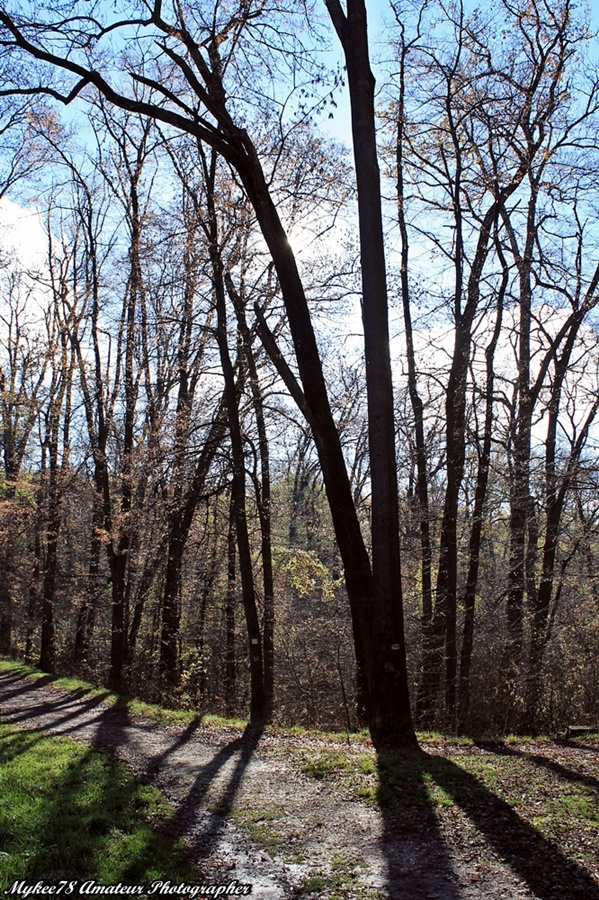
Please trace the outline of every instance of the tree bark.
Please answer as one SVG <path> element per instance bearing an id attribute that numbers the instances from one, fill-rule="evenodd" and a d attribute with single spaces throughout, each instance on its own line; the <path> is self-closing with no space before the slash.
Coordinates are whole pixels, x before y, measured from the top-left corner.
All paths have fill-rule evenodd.
<path id="1" fill-rule="evenodd" d="M 374 94 L 375 80 L 370 66 L 366 9 L 363 0 L 348 0 L 346 15 L 337 0 L 326 0 L 326 5 L 343 48 L 347 70 L 351 109 L 353 147 L 357 186 L 362 279 L 362 315 L 364 330 L 371 493 L 372 588 L 375 600 L 372 607 L 372 650 L 369 692 L 369 722 L 373 738 L 382 743 L 402 738 L 409 742 L 414 741 L 407 676 L 400 554 L 398 494 L 395 443 L 394 397 L 390 357 L 386 269 L 381 207 L 380 176 L 376 143 Z"/>
<path id="2" fill-rule="evenodd" d="M 492 337 L 485 351 L 486 362 L 485 411 L 482 446 L 480 450 L 469 544 L 469 564 L 463 601 L 464 613 L 460 658 L 457 721 L 458 733 L 463 733 L 467 728 L 470 709 L 471 686 L 470 681 L 471 665 L 474 642 L 475 608 L 479 569 L 484 506 L 487 494 L 490 467 L 494 419 L 494 392 L 495 378 L 494 367 L 495 353 L 501 332 L 505 294 L 508 286 L 509 272 L 497 239 L 496 245 L 503 267 L 502 279 L 498 294 L 495 324 Z"/>
<path id="3" fill-rule="evenodd" d="M 267 715 L 264 679 L 263 644 L 257 608 L 252 560 L 247 520 L 245 461 L 241 423 L 239 413 L 238 392 L 228 344 L 226 295 L 222 251 L 220 245 L 215 203 L 215 186 L 217 155 L 213 150 L 210 160 L 201 151 L 201 157 L 207 189 L 207 206 L 208 214 L 205 228 L 208 244 L 217 317 L 217 340 L 224 383 L 224 393 L 232 452 L 234 509 L 241 589 L 247 631 L 250 669 L 250 723 L 257 725 L 264 724 Z"/>
<path id="4" fill-rule="evenodd" d="M 275 614 L 271 524 L 271 489 L 269 445 L 264 410 L 264 402 L 249 328 L 242 299 L 234 286 L 230 273 L 225 273 L 226 285 L 235 310 L 247 369 L 258 434 L 258 448 L 260 463 L 260 483 L 255 485 L 256 500 L 260 522 L 262 571 L 264 594 L 263 629 L 263 656 L 264 674 L 265 716 L 268 721 L 272 718 L 274 703 L 274 634 Z"/>

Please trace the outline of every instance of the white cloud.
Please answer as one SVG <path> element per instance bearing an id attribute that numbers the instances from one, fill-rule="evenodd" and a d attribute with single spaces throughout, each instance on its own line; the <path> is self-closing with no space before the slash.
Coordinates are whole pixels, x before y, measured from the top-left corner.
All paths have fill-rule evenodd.
<path id="1" fill-rule="evenodd" d="M 47 252 L 47 236 L 39 210 L 35 208 L 25 208 L 5 197 L 0 200 L 0 249 L 3 264 L 7 264 L 23 270 L 38 270 L 44 266 Z"/>

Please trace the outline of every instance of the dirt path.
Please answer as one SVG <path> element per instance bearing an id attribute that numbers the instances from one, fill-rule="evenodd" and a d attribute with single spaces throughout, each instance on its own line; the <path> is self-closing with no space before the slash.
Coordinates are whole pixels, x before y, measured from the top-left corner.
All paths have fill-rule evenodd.
<path id="1" fill-rule="evenodd" d="M 304 759 L 312 744 L 307 739 L 244 735 L 231 731 L 215 731 L 194 723 L 186 729 L 130 720 L 126 707 L 108 707 L 78 691 L 65 693 L 41 682 L 33 682 L 9 672 L 0 674 L 0 718 L 5 722 L 86 741 L 111 752 L 164 792 L 177 811 L 182 830 L 193 849 L 205 877 L 215 881 L 251 882 L 257 900 L 289 900 L 298 896 L 390 900 L 546 900 L 560 893 L 533 893 L 459 809 L 450 820 L 423 827 L 422 821 L 406 831 L 374 808 L 304 775 L 293 751 L 300 744 Z M 314 741 L 314 751 L 322 751 L 324 743 Z"/>

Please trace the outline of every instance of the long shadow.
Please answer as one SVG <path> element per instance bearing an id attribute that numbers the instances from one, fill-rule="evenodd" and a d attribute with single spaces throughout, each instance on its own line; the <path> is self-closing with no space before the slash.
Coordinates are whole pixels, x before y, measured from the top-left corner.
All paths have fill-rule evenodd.
<path id="1" fill-rule="evenodd" d="M 96 726 L 93 738 L 93 744 L 113 754 L 118 748 L 127 744 L 129 740 L 126 729 L 132 725 L 129 708 L 129 700 L 120 697 L 109 707 L 105 707 L 93 721 Z"/>
<path id="2" fill-rule="evenodd" d="M 384 806 L 385 828 L 390 848 L 401 846 L 401 841 L 393 840 L 393 832 L 401 838 L 420 836 L 432 845 L 436 866 L 438 857 L 443 865 L 443 872 L 452 881 L 451 866 L 435 816 L 427 797 L 427 787 L 438 786 L 462 810 L 518 878 L 522 879 L 539 900 L 599 900 L 599 886 L 584 868 L 564 855 L 557 844 L 543 836 L 516 813 L 512 807 L 475 777 L 448 759 L 423 752 L 402 755 L 380 752 L 378 756 Z M 454 880 L 442 897 L 460 897 L 461 893 Z M 427 897 L 419 885 L 414 885 L 413 898 Z M 389 897 L 404 897 L 402 893 L 391 886 Z M 395 862 L 389 857 L 390 880 L 394 877 Z"/>
<path id="3" fill-rule="evenodd" d="M 119 698 L 108 707 L 103 705 L 105 700 L 112 696 L 108 690 L 90 697 L 86 696 L 94 689 L 90 688 L 80 688 L 67 692 L 56 693 L 49 701 L 46 697 L 38 703 L 36 694 L 41 682 L 48 683 L 45 678 L 34 682 L 15 676 L 19 687 L 10 691 L 5 690 L 6 679 L 0 675 L 0 714 L 5 721 L 16 725 L 31 726 L 41 717 L 45 719 L 41 727 L 66 735 L 78 731 L 83 727 L 91 729 L 90 741 L 112 752 L 128 740 L 126 730 L 132 723 L 129 714 L 129 701 L 125 698 Z M 155 775 L 163 761 L 191 738 L 202 720 L 198 715 L 173 744 L 151 761 L 148 776 Z M 150 730 L 153 726 L 136 723 L 139 730 Z M 14 702 L 18 697 L 22 701 L 17 708 Z M 96 708 L 98 714 L 90 715 Z"/>
<path id="4" fill-rule="evenodd" d="M 599 887 L 584 868 L 566 857 L 556 843 L 544 837 L 523 819 L 500 797 L 450 760 L 420 752 L 400 756 L 379 751 L 378 755 L 384 822 L 383 848 L 389 863 L 389 897 L 419 900 L 433 893 L 444 900 L 457 900 L 462 895 L 453 875 L 451 860 L 428 795 L 432 783 L 438 785 L 467 816 L 517 876 L 524 881 L 540 900 L 599 900 Z M 188 794 L 177 810 L 178 824 L 191 834 L 195 852 L 203 859 L 214 850 L 232 809 L 243 777 L 260 739 L 263 730 L 247 728 L 245 734 L 218 751 L 212 760 L 200 769 Z M 105 708 L 88 724 L 97 723 L 93 742 L 112 751 L 127 741 L 126 729 L 131 724 L 127 700 L 121 700 L 113 707 Z M 57 696 L 55 702 L 37 705 L 34 710 L 57 714 L 52 727 L 80 719 L 82 705 L 89 711 L 101 702 L 101 696 L 84 700 L 85 690 Z M 597 790 L 599 783 L 592 776 L 584 776 L 535 754 L 531 761 L 549 768 L 562 779 L 581 782 Z M 207 792 L 221 771 L 237 754 L 237 759 L 213 810 L 204 810 Z M 150 773 L 157 772 L 164 760 L 191 739 L 198 723 L 193 721 L 173 744 L 150 760 Z M 19 753 L 31 739 L 13 737 L 6 744 L 10 752 Z M 35 695 L 39 681 L 18 688 L 10 697 Z M 531 754 L 500 746 L 492 748 L 501 753 L 531 758 Z M 9 723 L 29 718 L 33 712 L 30 707 L 21 716 L 17 710 L 9 715 Z M 79 696 L 77 708 L 62 714 Z"/>
<path id="5" fill-rule="evenodd" d="M 43 732 L 32 729 L 26 729 L 19 726 L 13 726 L 19 729 L 12 733 L 2 734 L 0 741 L 0 767 L 5 762 L 25 752 L 33 746 L 43 740 L 45 736 Z M 0 725 L 6 725 L 13 728 L 12 723 L 0 722 Z"/>
<path id="6" fill-rule="evenodd" d="M 599 779 L 585 773 L 581 773 L 546 757 L 541 754 L 532 753 L 526 750 L 518 750 L 501 742 L 492 744 L 481 741 L 474 741 L 475 745 L 501 755 L 523 758 L 540 767 L 545 768 L 554 773 L 564 780 L 582 784 L 595 790 L 599 790 Z M 595 747 L 595 752 L 599 754 L 599 750 Z"/>
<path id="7" fill-rule="evenodd" d="M 26 676 L 15 673 L 0 673 L 0 699 L 4 702 L 20 696 L 34 696 L 39 689 L 50 685 L 57 680 L 57 676 L 47 675 L 35 680 L 29 680 Z M 94 688 L 78 688 L 66 691 L 61 690 L 56 692 L 51 705 L 55 708 L 68 705 L 90 694 Z M 111 694 L 107 691 L 103 691 L 98 697 L 100 703 Z M 14 689 L 10 690 L 5 689 L 7 684 L 17 685 Z M 47 701 L 42 705 L 47 706 Z"/>
<path id="8" fill-rule="evenodd" d="M 176 810 L 175 831 L 191 834 L 191 844 L 197 863 L 209 856 L 218 840 L 233 806 L 235 798 L 247 767 L 259 742 L 264 729 L 248 726 L 242 735 L 217 751 L 213 759 L 199 770 L 186 797 Z M 98 718 L 93 742 L 98 747 L 113 752 L 128 742 L 127 728 L 134 724 L 130 717 L 128 700 L 120 699 L 112 706 L 104 710 Z M 153 779 L 167 760 L 191 740 L 201 723 L 201 718 L 197 717 L 161 752 L 149 758 L 142 778 L 149 780 Z M 203 802 L 207 792 L 221 771 L 238 753 L 238 758 L 225 788 L 219 796 L 217 807 L 214 811 L 205 810 Z M 133 880 L 140 862 L 136 857 L 122 874 L 125 880 Z"/>
<path id="9" fill-rule="evenodd" d="M 109 696 L 109 692 L 104 692 L 100 694 L 90 697 L 91 689 L 78 689 L 67 694 L 56 694 L 51 701 L 46 700 L 42 700 L 37 706 L 27 707 L 28 709 L 51 708 L 55 710 L 69 707 L 87 697 L 90 699 L 86 702 L 96 703 L 97 702 L 101 703 Z M 10 698 L 14 700 L 17 696 L 26 697 L 31 697 L 35 700 L 36 696 L 33 690 L 25 689 L 21 691 L 13 691 L 11 696 L 2 691 L 2 698 Z"/>
<path id="10" fill-rule="evenodd" d="M 29 708 L 23 716 L 25 720 L 42 712 L 45 720 L 41 727 L 50 728 L 53 736 L 64 737 L 83 726 L 91 727 L 90 742 L 105 753 L 100 757 L 90 748 L 65 774 L 61 781 L 55 805 L 49 804 L 43 815 L 47 825 L 42 839 L 34 842 L 38 849 L 27 858 L 26 871 L 32 878 L 53 875 L 64 879 L 66 870 L 72 878 L 86 879 L 95 878 L 114 880 L 115 867 L 107 871 L 102 861 L 103 847 L 110 847 L 112 861 L 117 856 L 118 877 L 128 883 L 139 882 L 150 876 L 155 879 L 169 876 L 180 881 L 185 867 L 188 880 L 192 871 L 187 852 L 177 846 L 178 830 L 173 820 L 155 828 L 155 814 L 150 807 L 151 825 L 132 835 L 127 830 L 131 810 L 144 809 L 147 804 L 143 782 L 130 777 L 123 780 L 112 755 L 129 741 L 127 729 L 132 725 L 128 700 L 120 698 L 109 707 L 103 706 L 94 714 L 89 715 L 108 693 L 83 701 L 81 691 L 72 691 L 65 697 L 58 695 L 49 702 Z M 24 731 L 9 735 L 2 745 L 4 755 L 15 756 L 30 749 L 45 738 L 44 732 Z M 173 864 L 158 841 L 161 836 L 173 847 Z M 94 771 L 94 792 L 91 798 L 86 795 L 90 769 Z M 116 852 L 110 836 L 121 830 L 120 849 Z M 65 716 L 62 708 L 71 702 L 74 709 Z M 77 830 L 87 833 L 86 840 L 78 840 Z M 22 717 L 13 714 L 9 724 Z"/>
<path id="11" fill-rule="evenodd" d="M 574 749 L 583 750 L 588 752 L 599 753 L 599 743 L 595 744 L 586 744 L 576 740 L 576 741 L 569 739 L 558 739 L 553 742 L 561 746 Z"/>
<path id="12" fill-rule="evenodd" d="M 176 833 L 192 832 L 197 854 L 201 857 L 209 854 L 217 841 L 233 805 L 236 794 L 248 764 L 261 737 L 262 730 L 248 727 L 242 736 L 217 752 L 214 758 L 200 770 L 187 796 L 176 811 Z M 90 739 L 95 746 L 113 753 L 129 741 L 127 729 L 133 724 L 129 713 L 129 701 L 120 699 L 110 707 L 104 707 L 90 719 L 89 713 L 108 693 L 84 700 L 85 690 L 56 695 L 51 701 L 32 705 L 28 703 L 25 709 L 10 709 L 6 718 L 9 724 L 36 721 L 39 715 L 46 720 L 39 726 L 63 735 L 82 726 L 94 726 Z M 201 721 L 199 716 L 161 752 L 150 759 L 145 774 L 146 779 L 155 776 L 166 759 L 191 740 Z M 225 788 L 219 797 L 217 810 L 211 813 L 203 809 L 202 802 L 208 789 L 221 770 L 236 754 L 240 754 Z M 146 856 L 144 851 L 131 854 L 130 863 L 124 868 L 122 878 L 135 881 Z M 35 738 L 29 730 L 27 739 L 13 735 L 4 747 L 15 754 L 31 746 L 33 741 L 44 738 L 41 733 Z M 35 694 L 37 683 L 21 682 L 18 689 L 10 694 L 13 702 L 17 696 L 30 700 Z M 105 827 L 106 823 L 100 816 L 100 824 L 92 825 L 92 830 Z M 82 877 L 90 877 L 83 864 Z M 0 699 L 7 693 L 1 692 Z M 106 791 L 111 787 L 107 782 Z"/>
<path id="13" fill-rule="evenodd" d="M 24 782 L 22 773 L 17 776 L 20 793 L 27 792 L 28 799 L 24 810 L 18 805 L 6 809 L 0 808 L 0 841 L 4 856 L 0 884 L 0 889 L 6 889 L 17 879 L 58 881 L 64 879 L 96 879 L 107 884 L 123 880 L 128 883 L 138 883 L 152 879 L 169 878 L 174 882 L 189 880 L 194 877 L 194 869 L 168 818 L 148 795 L 146 786 L 117 764 L 110 755 L 90 748 L 77 750 L 63 757 L 63 736 L 54 737 L 53 744 L 42 734 L 23 730 L 9 735 L 0 742 L 0 761 L 6 773 L 19 755 L 29 754 L 28 766 L 44 767 L 45 777 L 39 784 L 30 778 Z"/>
<path id="14" fill-rule="evenodd" d="M 0 684 L 3 686 L 2 691 L 3 696 L 8 698 L 18 696 L 23 693 L 33 689 L 48 686 L 55 680 L 54 676 L 47 675 L 33 681 L 25 680 L 25 676 L 15 673 L 6 673 L 2 672 L 0 675 Z M 16 689 L 7 691 L 3 689 L 5 684 L 17 684 Z"/>
<path id="15" fill-rule="evenodd" d="M 64 696 L 58 695 L 50 701 L 45 700 L 38 703 L 29 704 L 22 709 L 7 709 L 0 704 L 0 713 L 3 719 L 14 724 L 26 724 L 37 717 L 43 717 L 52 716 L 51 726 L 53 730 L 58 730 L 62 733 L 67 733 L 76 729 L 83 724 L 92 724 L 93 720 L 88 719 L 87 715 L 91 710 L 102 706 L 104 700 L 109 696 L 108 692 L 84 699 L 88 691 L 80 690 Z M 20 694 L 21 698 L 31 696 L 30 692 L 23 690 Z M 5 698 L 6 694 L 2 693 L 1 698 Z M 13 691 L 12 700 L 16 696 Z M 85 722 L 80 721 L 84 718 Z"/>
<path id="16" fill-rule="evenodd" d="M 2 692 L 5 697 L 17 696 L 25 691 L 35 690 L 49 686 L 51 686 L 60 680 L 61 676 L 54 674 L 43 674 L 31 679 L 28 672 L 21 672 L 12 670 L 4 671 L 0 670 L 0 684 L 2 687 Z M 67 689 L 66 692 L 69 696 L 82 695 L 88 694 L 94 688 L 85 688 Z M 8 684 L 16 684 L 18 688 L 14 691 L 6 691 L 4 686 Z M 58 687 L 57 691 L 65 692 L 65 689 Z"/>
<path id="17" fill-rule="evenodd" d="M 399 753 L 388 752 L 383 747 L 376 750 L 379 779 L 378 800 L 383 820 L 382 849 L 387 865 L 387 883 L 385 896 L 392 900 L 424 900 L 429 897 L 438 900 L 458 900 L 462 896 L 454 875 L 449 854 L 432 805 L 429 801 L 422 754 L 417 750 L 409 750 Z"/>
<path id="18" fill-rule="evenodd" d="M 49 699 L 45 698 L 38 702 L 37 692 L 40 682 L 22 680 L 18 691 L 4 692 L 3 680 L 0 676 L 0 713 L 2 720 L 10 724 L 47 731 L 66 736 L 85 729 L 90 731 L 87 738 L 90 742 L 112 751 L 127 740 L 125 729 L 130 723 L 128 715 L 128 701 L 120 698 L 109 707 L 102 702 L 112 695 L 108 690 L 90 697 L 91 688 L 79 688 L 69 692 L 58 692 Z M 15 703 L 17 699 L 21 701 L 18 708 Z"/>
<path id="19" fill-rule="evenodd" d="M 156 777 L 166 760 L 190 741 L 201 724 L 201 716 L 196 716 L 177 738 L 174 743 L 165 749 L 162 753 L 156 754 L 149 760 L 144 775 L 150 779 Z"/>
<path id="20" fill-rule="evenodd" d="M 193 849 L 200 859 L 206 859 L 214 849 L 223 830 L 225 823 L 233 808 L 234 802 L 248 765 L 263 733 L 263 728 L 248 725 L 241 737 L 234 740 L 218 751 L 212 760 L 200 769 L 185 799 L 177 809 L 177 819 L 181 828 L 190 836 Z M 219 773 L 236 754 L 239 754 L 233 770 L 225 787 L 212 810 L 207 810 L 204 806 L 207 793 Z"/>
<path id="21" fill-rule="evenodd" d="M 202 861 L 209 856 L 216 844 L 232 809 L 236 795 L 247 767 L 263 734 L 263 728 L 247 726 L 242 736 L 232 741 L 216 752 L 215 756 L 199 770 L 187 795 L 177 808 L 173 825 L 175 834 L 186 834 L 186 843 L 191 850 L 195 864 L 201 868 Z M 127 742 L 126 728 L 132 724 L 129 715 L 127 700 L 122 700 L 103 713 L 93 742 L 104 749 L 113 751 Z M 155 777 L 166 760 L 190 741 L 201 723 L 201 717 L 193 721 L 160 753 L 149 759 L 142 778 L 150 780 Z M 238 753 L 235 765 L 224 789 L 219 796 L 216 808 L 210 811 L 205 808 L 204 802 L 207 792 L 221 771 Z M 135 880 L 134 876 L 139 867 L 139 860 L 135 858 L 123 873 L 124 881 Z"/>
<path id="22" fill-rule="evenodd" d="M 4 670 L 0 669 L 0 682 L 3 684 L 22 683 L 24 675 L 19 672 L 12 670 Z"/>

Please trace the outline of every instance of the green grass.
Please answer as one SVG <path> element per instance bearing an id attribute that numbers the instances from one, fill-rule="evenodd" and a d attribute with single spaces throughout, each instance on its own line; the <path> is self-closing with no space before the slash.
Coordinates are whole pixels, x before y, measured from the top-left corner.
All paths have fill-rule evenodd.
<path id="1" fill-rule="evenodd" d="M 345 872 L 335 871 L 329 875 L 314 874 L 304 881 L 299 890 L 301 895 L 320 894 L 326 890 L 328 900 L 341 900 L 347 894 L 349 886 L 352 884 L 352 878 Z"/>
<path id="2" fill-rule="evenodd" d="M 419 820 L 425 822 L 442 811 L 459 808 L 487 815 L 515 813 L 541 836 L 549 840 L 564 841 L 575 832 L 596 832 L 599 825 L 599 791 L 595 783 L 567 772 L 564 777 L 550 764 L 544 766 L 541 756 L 535 754 L 535 742 L 525 740 L 521 750 L 512 750 L 513 742 L 505 743 L 509 752 L 502 752 L 499 744 L 496 753 L 469 752 L 470 742 L 454 749 L 452 744 L 443 747 L 443 756 L 418 753 L 383 753 L 377 757 L 373 751 L 358 752 L 354 749 L 297 750 L 295 754 L 301 770 L 307 777 L 328 782 L 333 790 L 350 791 L 365 802 L 387 809 L 407 827 L 412 828 Z M 546 741 L 542 740 L 536 744 L 541 755 Z"/>
<path id="3" fill-rule="evenodd" d="M 550 738 L 546 736 L 536 736 L 509 734 L 503 739 L 503 743 L 504 743 L 510 746 L 516 745 L 537 744 L 550 742 Z"/>
<path id="4" fill-rule="evenodd" d="M 432 731 L 427 731 L 423 732 L 417 732 L 417 737 L 419 745 L 425 745 L 435 747 L 449 747 L 458 745 L 461 746 L 470 746 L 474 743 L 472 739 L 464 736 L 446 735 L 440 732 Z"/>
<path id="5" fill-rule="evenodd" d="M 280 726 L 274 725 L 272 728 L 272 733 L 287 736 L 321 740 L 337 744 L 345 744 L 349 746 L 356 744 L 370 743 L 370 734 L 368 729 L 363 729 L 357 732 L 339 731 L 329 731 L 317 728 L 310 728 L 298 725 L 288 726 Z"/>
<path id="6" fill-rule="evenodd" d="M 306 879 L 300 887 L 300 894 L 309 894 L 321 892 L 330 886 L 330 879 L 320 875 L 313 875 Z"/>
<path id="7" fill-rule="evenodd" d="M 301 769 L 304 774 L 317 780 L 346 775 L 367 776 L 375 774 L 377 769 L 374 753 L 366 751 L 358 752 L 354 750 L 332 750 L 327 748 L 317 752 L 311 751 L 309 758 L 301 763 Z M 300 753 L 300 759 L 304 757 L 305 753 Z"/>
<path id="8" fill-rule="evenodd" d="M 255 843 L 269 851 L 276 851 L 284 841 L 281 835 L 277 830 L 275 823 L 285 813 L 281 810 L 274 809 L 250 808 L 246 806 L 233 808 L 230 814 L 232 820 L 238 825 L 246 829 Z"/>
<path id="9" fill-rule="evenodd" d="M 367 870 L 365 863 L 360 860 L 352 862 L 340 854 L 332 854 L 329 872 L 318 872 L 310 876 L 304 881 L 299 890 L 300 895 L 319 894 L 326 890 L 327 900 L 343 900 L 356 884 L 356 875 L 361 871 Z M 365 888 L 361 890 L 360 897 L 364 900 L 375 900 L 381 896 L 380 892 Z M 352 896 L 356 895 L 352 891 Z"/>
<path id="10" fill-rule="evenodd" d="M 104 883 L 139 883 L 167 877 L 174 882 L 196 880 L 198 876 L 175 833 L 174 812 L 157 790 L 138 781 L 129 770 L 106 754 L 65 738 L 52 737 L 6 725 L 0 726 L 0 889 L 6 889 L 16 879 L 28 881 L 93 878 Z"/>
<path id="11" fill-rule="evenodd" d="M 301 766 L 303 773 L 315 779 L 320 780 L 341 772 L 350 765 L 347 754 L 340 751 L 336 751 L 324 750 L 314 755 L 306 762 Z"/>
<path id="12" fill-rule="evenodd" d="M 479 832 L 534 885 L 543 884 L 548 872 L 556 879 L 572 876 L 563 867 L 566 858 L 599 874 L 599 787 L 596 777 L 584 772 L 585 759 L 574 755 L 574 748 L 561 750 L 561 756 L 544 758 L 547 738 L 527 739 L 520 736 L 485 745 L 482 753 L 472 741 L 449 739 L 433 732 L 419 737 L 430 752 L 376 753 L 365 736 L 338 735 L 335 742 L 324 732 L 268 727 L 267 734 L 283 738 L 264 750 L 293 760 L 306 777 L 324 782 L 342 797 L 351 794 L 392 814 L 397 823 L 414 835 L 434 833 L 445 822 L 453 830 L 457 814 L 464 815 Z M 124 703 L 132 718 L 138 716 L 161 723 L 185 725 L 201 719 L 192 713 L 165 710 L 153 705 L 125 699 L 75 679 L 52 678 L 18 664 L 0 661 L 0 669 L 45 680 L 67 690 L 76 690 L 107 704 Z M 281 848 L 282 838 L 276 826 L 284 813 L 278 808 L 264 808 L 264 800 L 242 809 L 223 809 L 224 814 L 237 816 L 236 821 L 250 831 L 255 841 L 270 851 Z M 47 867 L 48 859 L 42 865 L 36 861 L 42 852 L 22 838 L 22 848 L 9 851 L 20 855 L 13 871 L 23 878 L 24 865 Z M 99 839 L 109 840 L 113 821 L 118 832 L 121 827 L 110 813 L 104 818 L 98 802 L 89 826 Z M 324 879 L 329 890 L 343 892 L 340 872 L 318 872 L 303 886 L 303 893 L 317 893 L 319 879 Z M 0 781 L 0 795 L 3 801 L 0 838 L 8 840 L 12 828 L 4 786 Z M 122 842 L 126 859 L 144 858 L 139 839 L 127 838 Z M 211 726 L 241 729 L 246 723 L 204 716 L 201 721 Z M 122 868 L 117 849 L 103 855 Z M 103 777 L 100 794 L 109 796 L 110 778 Z M 579 871 L 581 897 L 589 887 Z M 63 845 L 56 833 L 53 852 Z M 521 857 L 521 847 L 532 849 Z M 79 831 L 80 809 L 75 817 Z M 553 863 L 558 850 L 561 858 Z M 0 867 L 7 859 L 0 856 Z"/>

